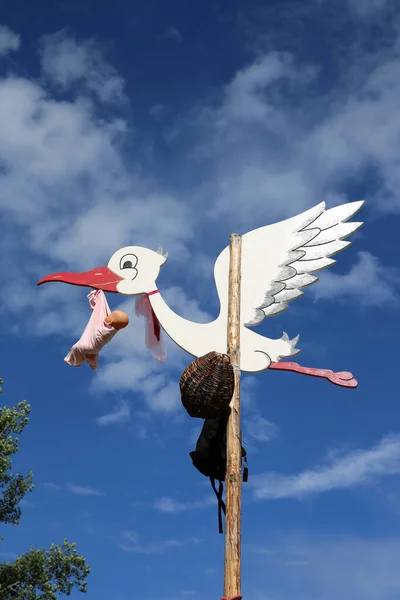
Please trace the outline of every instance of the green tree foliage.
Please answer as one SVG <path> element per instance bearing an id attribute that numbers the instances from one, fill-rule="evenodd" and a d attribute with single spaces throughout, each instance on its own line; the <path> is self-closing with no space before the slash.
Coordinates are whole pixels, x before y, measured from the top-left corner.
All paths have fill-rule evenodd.
<path id="1" fill-rule="evenodd" d="M 19 557 L 12 563 L 6 563 L 0 564 L 0 600 L 56 600 L 59 594 L 64 595 L 69 595 L 74 587 L 82 592 L 86 592 L 86 583 L 85 579 L 89 572 L 89 568 L 86 564 L 84 557 L 78 555 L 74 544 L 70 544 L 66 539 L 61 546 L 52 545 L 49 550 L 38 550 L 33 548 Z"/>
<path id="2" fill-rule="evenodd" d="M 19 442 L 17 435 L 21 434 L 28 421 L 28 416 L 30 411 L 30 407 L 25 401 L 19 403 L 16 408 L 0 407 L 0 488 L 1 492 L 0 503 L 0 522 L 5 523 L 18 524 L 21 515 L 20 502 L 27 492 L 33 490 L 32 477 L 32 472 L 25 476 L 11 472 L 12 464 L 12 456 L 18 452 Z"/>
<path id="3" fill-rule="evenodd" d="M 20 556 L 13 562 L 0 563 L 0 600 L 56 600 L 61 595 L 69 595 L 74 588 L 82 592 L 86 592 L 86 579 L 90 571 L 84 557 L 78 555 L 75 544 L 70 544 L 66 539 L 61 546 L 52 545 L 48 550 L 32 548 Z M 20 503 L 26 493 L 33 490 L 32 473 L 25 475 L 12 472 L 12 456 L 18 452 L 20 435 L 27 424 L 31 407 L 24 401 L 12 408 L 0 407 L 0 523 L 18 525 L 21 514 Z M 3 382 L 0 377 L 0 394 Z"/>

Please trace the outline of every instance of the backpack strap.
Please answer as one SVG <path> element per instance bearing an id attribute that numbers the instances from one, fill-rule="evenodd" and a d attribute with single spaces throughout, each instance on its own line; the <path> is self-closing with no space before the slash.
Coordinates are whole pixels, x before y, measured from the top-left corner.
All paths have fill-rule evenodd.
<path id="1" fill-rule="evenodd" d="M 248 468 L 247 455 L 245 454 L 243 458 L 244 463 L 243 474 L 243 478 L 242 476 L 243 482 L 243 483 L 247 483 L 248 481 L 248 476 L 249 472 Z"/>
<path id="2" fill-rule="evenodd" d="M 226 512 L 226 506 L 223 500 L 223 482 L 219 480 L 219 489 L 217 490 L 215 483 L 215 478 L 210 477 L 211 484 L 214 491 L 216 495 L 218 502 L 218 512 L 219 534 L 223 534 L 222 512 L 225 516 Z"/>

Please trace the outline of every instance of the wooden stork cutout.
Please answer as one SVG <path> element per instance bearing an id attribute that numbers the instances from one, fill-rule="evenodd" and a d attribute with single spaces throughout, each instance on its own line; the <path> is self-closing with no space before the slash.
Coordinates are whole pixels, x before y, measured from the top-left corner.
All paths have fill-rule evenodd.
<path id="1" fill-rule="evenodd" d="M 362 207 L 363 201 L 344 204 L 326 211 L 324 202 L 295 217 L 251 231 L 242 236 L 240 327 L 241 350 L 240 355 L 240 371 L 245 372 L 258 372 L 268 369 L 289 371 L 326 378 L 333 383 L 346 387 L 357 387 L 357 382 L 350 372 L 334 373 L 330 370 L 304 367 L 295 362 L 281 362 L 281 359 L 292 357 L 301 351 L 296 347 L 299 336 L 291 340 L 285 332 L 280 339 L 273 339 L 257 334 L 252 329 L 264 320 L 285 310 L 288 302 L 303 295 L 302 289 L 318 280 L 314 273 L 335 263 L 331 256 L 346 248 L 351 243 L 344 240 L 361 226 L 362 222 L 347 222 Z M 154 315 L 164 330 L 175 343 L 194 357 L 202 356 L 212 351 L 227 353 L 229 246 L 224 249 L 216 260 L 214 271 L 216 285 L 220 302 L 219 316 L 211 323 L 201 324 L 186 320 L 170 309 L 157 289 L 156 282 L 160 269 L 168 259 L 161 248 L 156 252 L 143 247 L 132 246 L 119 249 L 111 258 L 107 267 L 102 267 L 83 273 L 56 273 L 43 278 L 39 284 L 56 281 L 127 295 L 147 295 Z"/>
<path id="2" fill-rule="evenodd" d="M 364 202 L 352 202 L 327 210 L 324 202 L 295 217 L 254 230 L 242 236 L 233 234 L 229 246 L 222 251 L 216 262 L 214 272 L 220 303 L 220 313 L 215 320 L 207 324 L 194 323 L 180 317 L 167 306 L 155 284 L 161 268 L 168 258 L 160 248 L 158 252 L 135 246 L 122 248 L 111 257 L 107 267 L 102 267 L 83 273 L 57 273 L 44 278 L 38 284 L 56 281 L 127 295 L 141 295 L 145 302 L 137 312 L 150 315 L 153 320 L 155 338 L 159 336 L 160 324 L 173 341 L 190 354 L 199 357 L 213 351 L 228 353 L 234 370 L 235 384 L 227 427 L 226 518 L 224 577 L 224 600 L 241 600 L 241 463 L 240 378 L 241 372 L 257 372 L 269 369 L 291 371 L 325 378 L 338 385 L 355 388 L 358 383 L 350 373 L 302 367 L 297 363 L 280 361 L 298 353 L 297 337 L 291 340 L 285 332 L 280 339 L 271 339 L 253 332 L 250 328 L 260 324 L 265 318 L 280 313 L 288 307 L 286 303 L 304 294 L 301 289 L 318 281 L 314 273 L 335 263 L 330 257 L 350 245 L 345 239 L 363 224 L 348 221 L 361 207 Z"/>

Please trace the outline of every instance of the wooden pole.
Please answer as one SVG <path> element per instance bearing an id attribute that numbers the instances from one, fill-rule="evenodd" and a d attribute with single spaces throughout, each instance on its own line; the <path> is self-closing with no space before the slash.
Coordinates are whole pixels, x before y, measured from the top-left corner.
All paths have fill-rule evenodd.
<path id="1" fill-rule="evenodd" d="M 225 598 L 240 596 L 241 590 L 241 506 L 242 478 L 241 474 L 242 460 L 241 451 L 242 445 L 240 415 L 240 325 L 241 269 L 242 237 L 237 234 L 232 234 L 230 240 L 229 302 L 228 315 L 228 351 L 234 371 L 235 385 L 233 397 L 230 405 L 231 409 L 227 427 L 227 458 L 226 481 L 226 515 L 225 538 L 224 583 L 224 594 Z"/>

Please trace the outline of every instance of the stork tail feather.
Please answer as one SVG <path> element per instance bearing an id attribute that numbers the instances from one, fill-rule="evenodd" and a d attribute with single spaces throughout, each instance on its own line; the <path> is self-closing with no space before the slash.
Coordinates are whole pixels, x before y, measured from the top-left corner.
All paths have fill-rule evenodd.
<path id="1" fill-rule="evenodd" d="M 288 333 L 284 332 L 281 338 L 280 337 L 280 341 L 284 342 L 287 349 L 286 353 L 285 351 L 285 356 L 293 356 L 297 354 L 301 351 L 298 347 L 297 349 L 296 346 L 300 336 L 298 335 L 294 338 L 293 339 L 289 339 Z"/>

